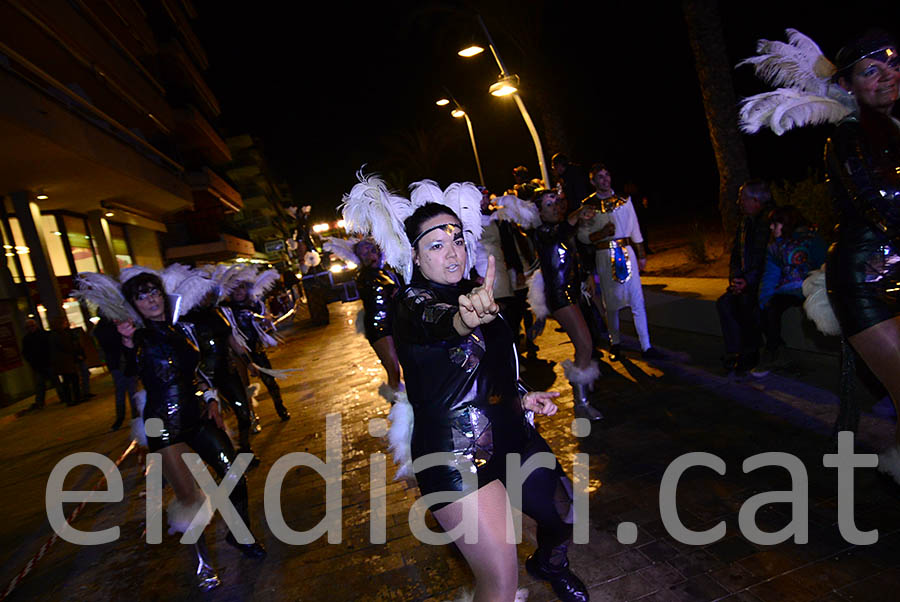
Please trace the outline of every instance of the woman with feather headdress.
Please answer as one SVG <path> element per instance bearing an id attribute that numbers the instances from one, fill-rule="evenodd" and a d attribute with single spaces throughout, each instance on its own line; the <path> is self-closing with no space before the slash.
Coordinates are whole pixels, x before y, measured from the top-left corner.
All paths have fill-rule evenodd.
<path id="1" fill-rule="evenodd" d="M 245 342 L 250 374 L 259 377 L 269 392 L 275 406 L 276 411 L 282 421 L 288 421 L 291 416 L 284 404 L 282 395 L 265 348 L 277 345 L 279 341 L 270 320 L 266 317 L 266 310 L 262 298 L 280 276 L 276 270 L 270 268 L 257 275 L 254 270 L 246 270 L 238 273 L 237 281 L 224 305 L 232 312 L 236 324 Z"/>
<path id="2" fill-rule="evenodd" d="M 409 282 L 397 296 L 394 321 L 394 336 L 414 416 L 409 454 L 421 494 L 441 502 L 427 504 L 444 530 L 458 533 L 455 542 L 475 576 L 475 600 L 514 600 L 518 573 L 515 545 L 506 539 L 506 518 L 510 509 L 506 486 L 506 455 L 516 452 L 522 462 L 538 453 L 553 454 L 526 418 L 526 412 L 554 415 L 556 393 L 522 392 L 518 383 L 518 363 L 511 330 L 500 315 L 492 293 L 496 267 L 491 257 L 481 286 L 468 279 L 474 264 L 474 251 L 481 229 L 480 192 L 470 183 L 452 184 L 442 191 L 431 180 L 413 184 L 410 201 L 392 194 L 377 177 L 359 175 L 360 182 L 344 198 L 343 212 L 350 231 L 374 234 L 390 263 L 402 270 Z M 565 600 L 587 600 L 586 586 L 569 570 L 566 549 L 572 530 L 565 501 L 570 483 L 557 462 L 553 469 L 539 468 L 526 477 L 521 492 L 522 510 L 538 523 L 538 549 L 526 562 L 526 570 L 535 577 L 549 581 L 558 597 Z M 477 531 L 477 544 L 461 537 L 461 530 Z"/>
<path id="3" fill-rule="evenodd" d="M 148 268 L 136 266 L 122 271 L 121 288 L 112 279 L 101 274 L 80 274 L 78 295 L 97 306 L 102 314 L 115 321 L 126 351 L 127 371 L 137 374 L 143 386 L 144 403 L 140 413 L 148 430 L 147 445 L 150 451 L 161 455 L 163 475 L 176 494 L 167 512 L 172 532 L 187 532 L 198 509 L 209 503 L 181 458 L 183 453 L 196 452 L 223 479 L 238 457 L 224 429 L 215 390 L 198 370 L 199 358 L 193 330 L 179 321 L 182 298 L 170 294 L 159 274 Z M 196 545 L 198 586 L 205 591 L 216 587 L 221 583 L 212 566 L 202 533 Z M 245 526 L 250 527 L 248 492 L 245 478 L 241 475 L 229 496 Z M 225 540 L 250 557 L 262 558 L 266 553 L 264 547 L 255 541 L 240 543 L 230 531 Z M 170 285 L 174 282 L 171 271 L 166 275 Z"/>
<path id="4" fill-rule="evenodd" d="M 752 132 L 766 125 L 778 134 L 791 127 L 820 123 L 836 123 L 825 149 L 826 171 L 839 214 L 837 240 L 829 251 L 824 279 L 815 273 L 804 283 L 805 311 L 827 334 L 842 334 L 885 386 L 900 416 L 900 213 L 900 122 L 891 115 L 900 95 L 900 56 L 896 42 L 883 30 L 871 30 L 851 40 L 838 52 L 833 65 L 813 41 L 796 30 L 788 29 L 789 43 L 760 40 L 757 55 L 740 63 L 754 65 L 757 75 L 779 89 L 745 99 L 740 115 L 744 131 Z M 900 483 L 900 419 L 893 446 L 879 456 L 879 469 Z M 827 288 L 828 296 L 816 294 L 816 283 Z"/>
<path id="5" fill-rule="evenodd" d="M 363 309 L 360 317 L 365 335 L 387 373 L 389 392 L 389 401 L 394 402 L 394 393 L 402 389 L 400 366 L 393 340 L 393 309 L 394 299 L 402 283 L 398 275 L 388 267 L 384 265 L 382 253 L 374 239 L 368 238 L 348 241 L 328 237 L 322 248 L 331 251 L 346 261 L 351 261 L 359 266 L 355 280 L 357 291 L 363 303 Z"/>

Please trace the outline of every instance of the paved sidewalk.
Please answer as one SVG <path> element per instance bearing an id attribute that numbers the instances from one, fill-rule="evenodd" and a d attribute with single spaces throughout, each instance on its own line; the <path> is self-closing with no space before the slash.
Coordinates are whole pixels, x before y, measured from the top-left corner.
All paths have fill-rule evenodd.
<path id="1" fill-rule="evenodd" d="M 886 600 L 900 587 L 900 512 L 897 488 L 870 468 L 855 470 L 856 523 L 859 529 L 879 529 L 879 542 L 869 546 L 847 545 L 837 529 L 837 471 L 822 467 L 822 455 L 831 451 L 830 424 L 836 414 L 833 357 L 797 352 L 798 374 L 738 381 L 717 374 L 717 351 L 722 342 L 713 336 L 651 326 L 653 339 L 667 357 L 650 365 L 628 350 L 625 362 L 605 362 L 593 401 L 608 417 L 583 440 L 571 435 L 572 397 L 559 364 L 573 354 L 571 344 L 550 322 L 539 340 L 538 359 L 526 362 L 524 378 L 534 385 L 561 391 L 559 415 L 537 422 L 565 467 L 571 467 L 574 452 L 590 454 L 590 543 L 571 548 L 572 567 L 591 587 L 592 600 Z M 122 464 L 125 499 L 118 503 L 89 504 L 73 525 L 85 531 L 120 526 L 120 539 L 104 546 L 80 547 L 59 540 L 10 597 L 16 600 L 452 600 L 472 581 L 456 549 L 423 545 L 410 534 L 406 516 L 418 492 L 399 482 L 387 482 L 387 544 L 370 544 L 369 456 L 386 451 L 383 441 L 368 434 L 368 419 L 386 416 L 390 405 L 376 394 L 384 374 L 366 340 L 353 329 L 359 303 L 331 304 L 331 325 L 313 329 L 291 324 L 284 332 L 288 342 L 270 354 L 274 368 L 302 367 L 281 385 L 293 420 L 280 423 L 267 393 L 260 394 L 263 431 L 251 440 L 263 462 L 248 475 L 255 532 L 270 550 L 266 561 L 246 560 L 224 543 L 225 526 L 218 517 L 206 533 L 224 585 L 208 595 L 193 591 L 189 549 L 167 535 L 160 546 L 143 543 L 142 477 L 133 455 Z M 70 409 L 52 401 L 47 409 L 0 420 L 0 508 L 5 521 L 0 530 L 0 586 L 4 587 L 51 535 L 44 504 L 45 484 L 55 463 L 74 451 L 97 451 L 115 460 L 128 445 L 128 431 L 107 432 L 114 414 L 109 376 L 95 380 L 96 399 Z M 325 454 L 325 415 L 342 413 L 342 542 L 330 545 L 323 538 L 302 547 L 279 542 L 266 526 L 262 491 L 273 462 L 291 451 Z M 771 467 L 743 473 L 744 459 L 768 451 L 790 452 L 802 460 L 809 477 L 809 544 L 756 545 L 740 534 L 737 517 L 742 503 L 761 492 L 791 488 L 787 470 Z M 678 456 L 696 450 L 718 455 L 727 464 L 724 476 L 699 466 L 684 472 L 678 491 L 678 516 L 687 527 L 702 531 L 724 520 L 728 531 L 721 541 L 698 547 L 681 544 L 668 534 L 659 513 L 659 488 L 665 468 Z M 294 530 L 311 529 L 324 517 L 325 488 L 321 478 L 307 468 L 289 471 L 279 496 L 285 521 Z M 876 451 L 890 441 L 894 420 L 891 410 L 875 396 L 861 426 L 859 451 Z M 774 532 L 790 522 L 790 505 L 780 503 L 765 505 L 756 516 L 760 528 Z M 100 473 L 95 470 L 74 469 L 65 483 L 69 489 L 91 489 Z M 531 602 L 555 599 L 546 584 L 533 582 L 522 570 L 519 586 L 529 588 Z M 621 522 L 637 524 L 637 542 L 627 545 L 616 541 Z M 526 519 L 519 565 L 534 548 L 534 526 Z"/>

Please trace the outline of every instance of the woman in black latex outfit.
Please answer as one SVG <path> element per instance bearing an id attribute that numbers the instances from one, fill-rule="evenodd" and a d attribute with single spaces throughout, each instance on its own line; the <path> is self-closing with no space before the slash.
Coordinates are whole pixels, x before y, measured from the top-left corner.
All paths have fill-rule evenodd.
<path id="1" fill-rule="evenodd" d="M 146 401 L 142 417 L 145 423 L 152 418 L 161 419 L 163 427 L 159 437 L 148 437 L 149 451 L 161 454 L 164 478 L 172 486 L 181 508 L 187 510 L 185 517 L 176 517 L 176 522 L 189 521 L 193 516 L 193 510 L 203 503 L 203 496 L 181 457 L 183 453 L 196 453 L 223 479 L 237 456 L 225 431 L 214 393 L 209 384 L 198 377 L 199 351 L 183 326 L 172 324 L 171 309 L 160 278 L 153 273 L 140 273 L 122 283 L 122 294 L 143 318 L 143 327 L 137 328 L 132 322 L 122 322 L 118 326 L 127 355 L 130 370 L 135 370 L 146 392 Z M 197 573 L 201 589 L 210 589 L 220 583 L 211 566 L 201 537 L 197 545 L 198 563 Z M 229 496 L 243 522 L 250 528 L 246 479 L 242 475 Z M 267 553 L 260 543 L 239 543 L 230 532 L 225 540 L 249 557 L 262 558 Z"/>
<path id="2" fill-rule="evenodd" d="M 467 507 L 477 511 L 478 543 L 468 543 L 458 537 L 455 542 L 476 577 L 475 601 L 512 601 L 516 593 L 518 568 L 515 545 L 506 541 L 508 502 L 505 465 L 507 453 L 520 453 L 523 461 L 538 452 L 552 453 L 544 440 L 525 419 L 526 410 L 551 416 L 557 409 L 552 400 L 556 393 L 533 392 L 522 395 L 517 382 L 517 362 L 511 330 L 498 314 L 499 309 L 492 296 L 495 267 L 491 257 L 483 286 L 465 279 L 466 249 L 460 220 L 446 205 L 425 203 L 404 222 L 407 237 L 412 243 L 414 268 L 411 282 L 397 297 L 394 327 L 395 342 L 415 417 L 411 446 L 414 461 L 432 453 L 450 453 L 462 466 L 438 465 L 415 472 L 421 493 L 458 492 L 455 501 L 431 505 L 432 512 L 446 532 L 461 524 Z M 573 527 L 566 520 L 572 499 L 565 494 L 566 477 L 557 461 L 554 469 L 537 468 L 524 482 L 522 493 L 523 511 L 538 523 L 538 550 L 526 560 L 526 570 L 535 577 L 549 581 L 562 600 L 588 600 L 585 585 L 568 569 L 567 550 Z"/>
<path id="3" fill-rule="evenodd" d="M 567 207 L 565 199 L 560 199 L 554 190 L 541 189 L 535 192 L 534 198 L 540 212 L 542 223 L 535 231 L 536 246 L 540 262 L 547 308 L 569 336 L 575 348 L 574 362 L 570 360 L 563 362 L 564 372 L 572 387 L 576 416 L 596 420 L 603 418 L 603 414 L 591 406 L 588 400 L 588 392 L 593 383 L 600 376 L 598 364 L 592 360 L 593 345 L 589 328 L 579 307 L 579 299 L 582 295 L 581 284 L 583 278 L 575 244 L 575 227 L 580 209 L 567 216 L 565 212 Z"/>
<path id="4" fill-rule="evenodd" d="M 890 115 L 898 98 L 900 82 L 900 62 L 895 42 L 882 33 L 874 32 L 852 41 L 838 53 L 835 81 L 857 99 L 859 111 L 838 125 L 826 144 L 826 166 L 840 218 L 839 234 L 827 260 L 827 281 L 829 297 L 845 337 L 886 387 L 900 415 L 900 123 Z M 896 471 L 895 478 L 900 480 L 900 453 L 894 448 Z M 898 426 L 896 443 L 900 447 L 900 430 Z"/>
<path id="5" fill-rule="evenodd" d="M 364 314 L 365 336 L 376 353 L 387 374 L 389 387 L 394 391 L 399 390 L 401 377 L 400 366 L 393 340 L 393 306 L 394 298 L 399 288 L 399 280 L 396 275 L 385 270 L 382 265 L 382 253 L 374 242 L 364 239 L 356 244 L 353 249 L 360 262 L 360 267 L 356 280 L 357 290 L 363 302 Z"/>

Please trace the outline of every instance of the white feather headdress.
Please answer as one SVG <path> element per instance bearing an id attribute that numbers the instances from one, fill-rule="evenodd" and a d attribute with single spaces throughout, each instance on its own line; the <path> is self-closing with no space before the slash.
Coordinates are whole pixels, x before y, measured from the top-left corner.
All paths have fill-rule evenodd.
<path id="1" fill-rule="evenodd" d="M 410 243 L 405 233 L 403 222 L 413 211 L 409 200 L 391 193 L 383 181 L 376 175 L 365 176 L 361 168 L 356 174 L 359 182 L 348 193 L 344 194 L 340 208 L 344 218 L 348 232 L 372 236 L 382 251 L 386 263 L 402 271 L 407 282 L 412 275 L 412 252 Z"/>
<path id="2" fill-rule="evenodd" d="M 788 43 L 760 39 L 757 45 L 757 56 L 740 61 L 737 66 L 753 65 L 757 76 L 776 89 L 771 92 L 762 93 L 743 99 L 739 113 L 740 127 L 744 132 L 754 133 L 767 126 L 778 136 L 795 127 L 825 123 L 837 123 L 858 110 L 854 97 L 830 80 L 836 71 L 835 66 L 827 59 L 813 40 L 794 29 L 786 29 Z"/>
<path id="3" fill-rule="evenodd" d="M 494 200 L 498 208 L 492 215 L 496 220 L 513 222 L 526 229 L 532 229 L 541 225 L 541 220 L 539 210 L 535 203 L 521 199 L 515 195 L 505 195 Z"/>
<path id="4" fill-rule="evenodd" d="M 442 193 L 436 183 L 432 180 L 423 180 L 410 185 L 412 208 L 416 209 L 428 203 L 438 203 L 449 207 L 461 220 L 467 255 L 466 274 L 474 267 L 477 256 L 477 243 L 482 234 L 481 205 L 482 193 L 475 185 L 469 182 L 450 184 Z M 406 281 L 411 277 L 411 270 Z"/>
<path id="5" fill-rule="evenodd" d="M 160 272 L 148 267 L 138 265 L 134 265 L 125 268 L 120 271 L 119 278 L 119 282 L 123 284 L 132 278 L 140 274 L 145 273 L 152 274 L 162 279 Z M 165 292 L 169 293 L 171 291 L 167 289 Z"/>
<path id="6" fill-rule="evenodd" d="M 254 281 L 249 293 L 250 298 L 257 300 L 263 297 L 266 292 L 270 290 L 281 277 L 280 273 L 274 269 L 268 269 L 259 274 Z"/>
<path id="7" fill-rule="evenodd" d="M 323 250 L 332 253 L 344 261 L 354 263 L 358 265 L 361 263 L 359 258 L 355 253 L 354 249 L 356 244 L 361 240 L 357 238 L 346 239 L 335 237 L 325 237 L 323 240 Z"/>
<path id="8" fill-rule="evenodd" d="M 116 322 L 126 322 L 131 321 L 139 326 L 143 324 L 143 320 L 134 308 L 122 295 L 119 282 L 107 275 L 93 272 L 80 272 L 74 281 L 77 287 L 72 293 L 74 297 L 85 300 L 89 305 L 96 307 L 100 314 Z"/>

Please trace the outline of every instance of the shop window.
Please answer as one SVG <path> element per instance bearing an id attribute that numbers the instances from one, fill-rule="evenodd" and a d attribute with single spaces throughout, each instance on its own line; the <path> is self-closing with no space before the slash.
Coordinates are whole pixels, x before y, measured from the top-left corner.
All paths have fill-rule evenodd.
<path id="1" fill-rule="evenodd" d="M 75 265 L 76 273 L 87 271 L 96 272 L 100 271 L 91 239 L 88 233 L 86 222 L 83 218 L 65 215 L 63 218 L 65 225 L 66 233 L 72 253 L 73 260 Z"/>
<path id="2" fill-rule="evenodd" d="M 109 230 L 113 251 L 120 270 L 133 265 L 133 257 L 130 251 L 124 227 L 117 224 L 109 223 Z"/>

